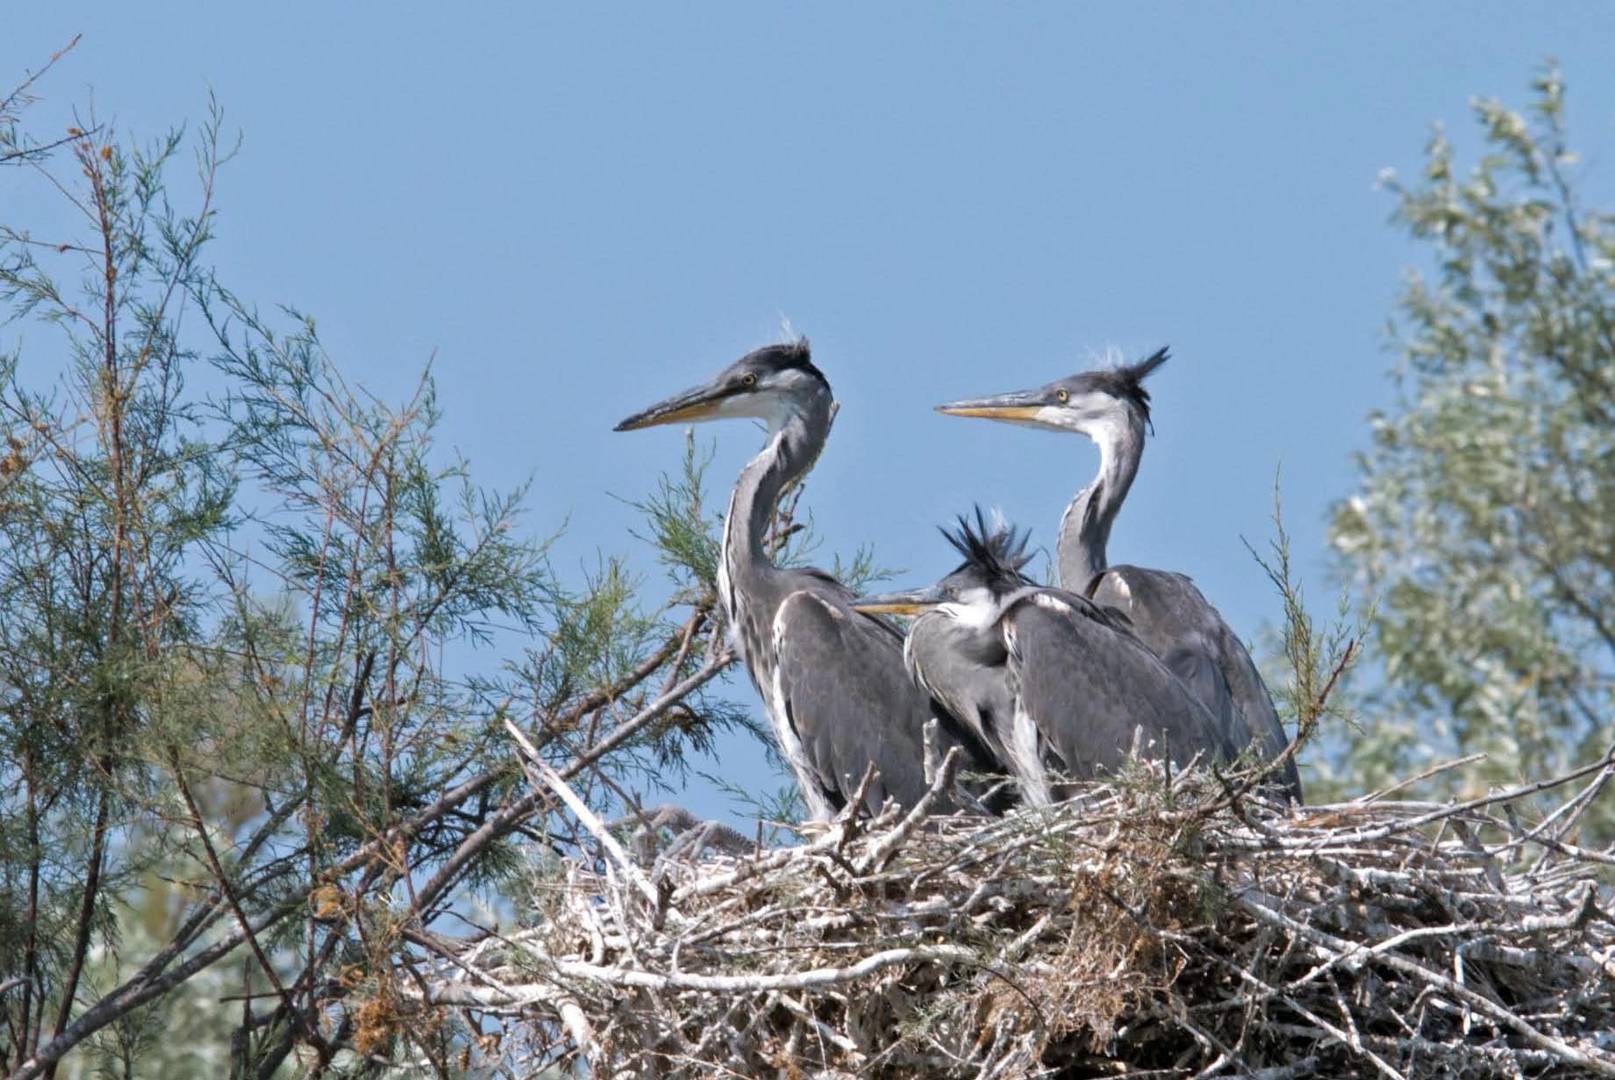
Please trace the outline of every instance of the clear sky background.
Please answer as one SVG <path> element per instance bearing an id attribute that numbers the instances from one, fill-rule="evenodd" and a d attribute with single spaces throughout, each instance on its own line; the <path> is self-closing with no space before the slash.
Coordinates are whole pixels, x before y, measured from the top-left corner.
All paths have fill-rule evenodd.
<path id="1" fill-rule="evenodd" d="M 1328 599 L 1327 509 L 1352 486 L 1351 452 L 1365 443 L 1365 414 L 1390 400 L 1384 334 L 1402 269 L 1419 255 L 1386 221 L 1393 200 L 1374 185 L 1381 167 L 1414 172 L 1434 120 L 1473 147 L 1466 103 L 1477 94 L 1525 104 L 1530 78 L 1550 55 L 1565 68 L 1574 138 L 1593 191 L 1615 189 L 1615 7 L 1597 3 L 1425 5 L 727 4 L 689 5 L 76 3 L 0 1 L 0 81 L 9 85 L 80 31 L 85 39 L 40 88 L 49 99 L 32 119 L 66 127 L 69 106 L 91 102 L 127 134 L 147 136 L 204 115 L 209 87 L 246 141 L 222 180 L 216 260 L 225 283 L 262 306 L 285 301 L 317 315 L 330 352 L 357 383 L 397 397 L 434 352 L 447 441 L 467 456 L 480 481 L 504 488 L 536 475 L 530 522 L 535 534 L 571 522 L 555 556 L 561 574 L 577 578 L 600 551 L 634 551 L 655 580 L 620 497 L 642 496 L 683 445 L 676 429 L 613 435 L 614 421 L 778 336 L 782 317 L 808 336 L 843 408 L 806 496 L 828 550 L 868 544 L 908 582 L 931 581 L 953 562 L 933 526 L 979 499 L 1052 542 L 1059 513 L 1098 461 L 1085 439 L 933 415 L 940 400 L 1032 386 L 1083 367 L 1108 346 L 1133 358 L 1166 342 L 1175 359 L 1152 379 L 1157 431 L 1110 546 L 1112 559 L 1188 571 L 1247 640 L 1277 613 L 1277 602 L 1239 540 L 1268 538 L 1273 474 L 1282 463 L 1288 523 L 1314 600 Z M 735 422 L 702 429 L 719 442 L 712 475 L 721 490 L 759 443 L 756 431 Z M 762 781 L 760 749 L 736 742 L 704 767 L 752 784 Z M 7 218 L 27 219 L 17 179 L 0 175 Z M 686 796 L 693 809 L 717 813 L 723 800 L 703 788 Z"/>

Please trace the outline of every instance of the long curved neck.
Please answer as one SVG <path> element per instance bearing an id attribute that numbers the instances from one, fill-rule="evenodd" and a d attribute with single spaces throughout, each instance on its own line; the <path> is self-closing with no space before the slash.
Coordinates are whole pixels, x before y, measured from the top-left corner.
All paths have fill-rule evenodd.
<path id="1" fill-rule="evenodd" d="M 726 577 L 720 580 L 720 591 L 740 596 L 750 591 L 758 581 L 775 570 L 764 543 L 769 521 L 783 494 L 811 469 L 826 441 L 835 406 L 828 392 L 816 395 L 787 415 L 773 428 L 765 448 L 743 468 L 736 483 L 725 522 L 721 561 Z M 724 602 L 734 607 L 728 595 Z"/>
<path id="2" fill-rule="evenodd" d="M 1100 465 L 1094 480 L 1077 493 L 1062 518 L 1057 543 L 1057 561 L 1060 585 L 1070 591 L 1083 591 L 1095 575 L 1108 566 L 1106 550 L 1111 528 L 1138 470 L 1144 443 L 1144 421 L 1129 411 L 1092 427 L 1088 432 L 1100 452 Z"/>

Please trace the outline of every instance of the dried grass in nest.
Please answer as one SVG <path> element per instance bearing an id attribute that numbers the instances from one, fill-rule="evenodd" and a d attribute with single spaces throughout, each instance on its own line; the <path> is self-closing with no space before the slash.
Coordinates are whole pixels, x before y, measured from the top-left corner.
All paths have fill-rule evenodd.
<path id="1" fill-rule="evenodd" d="M 633 859 L 551 771 L 533 773 L 570 805 L 602 853 L 595 862 L 564 864 L 541 881 L 533 926 L 462 946 L 429 987 L 432 1000 L 505 1016 L 529 1067 L 582 1065 L 598 1076 L 1164 1077 L 1437 1076 L 1615 1076 L 1615 927 L 1609 917 L 1611 856 L 1567 841 L 1575 816 L 1615 773 L 1614 755 L 1563 778 L 1457 806 L 1377 798 L 1290 810 L 1198 770 L 1169 778 L 1146 767 L 1058 806 L 994 819 L 931 816 L 931 798 L 909 813 L 835 822 L 789 847 L 756 849 L 725 833 L 728 852 L 700 852 L 685 838 L 652 858 Z M 1555 815 L 1528 828 L 1514 811 L 1526 799 L 1561 784 L 1575 793 Z M 934 773 L 933 795 L 953 783 L 952 761 Z"/>

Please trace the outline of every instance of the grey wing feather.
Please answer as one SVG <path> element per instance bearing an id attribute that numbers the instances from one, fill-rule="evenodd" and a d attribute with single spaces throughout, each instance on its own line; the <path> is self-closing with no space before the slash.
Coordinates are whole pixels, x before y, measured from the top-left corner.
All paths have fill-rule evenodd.
<path id="1" fill-rule="evenodd" d="M 1266 688 L 1246 647 L 1187 575 L 1120 564 L 1106 569 L 1090 583 L 1089 594 L 1097 604 L 1118 608 L 1130 620 L 1131 630 L 1181 677 L 1222 724 L 1227 737 L 1237 751 L 1254 745 L 1264 760 L 1276 758 L 1289 743 Z M 1299 774 L 1292 759 L 1281 769 L 1280 780 L 1298 802 L 1302 796 Z"/>
<path id="2" fill-rule="evenodd" d="M 1236 710 L 1243 716 L 1252 741 L 1259 749 L 1263 758 L 1270 760 L 1279 756 L 1288 746 L 1289 740 L 1269 694 L 1252 658 L 1232 630 L 1224 622 L 1220 644 L 1223 660 L 1222 666 Z M 1298 803 L 1302 800 L 1301 781 L 1293 757 L 1284 764 L 1278 776 Z"/>
<path id="3" fill-rule="evenodd" d="M 900 641 L 884 623 L 852 611 L 841 598 L 824 598 L 804 590 L 788 596 L 775 614 L 778 693 L 786 720 L 799 740 L 807 768 L 834 810 L 844 806 L 860 781 L 867 764 L 873 762 L 879 773 L 867 796 L 866 809 L 875 813 L 888 795 L 909 806 L 924 793 L 923 726 L 931 715 L 929 698 L 911 684 L 903 667 Z"/>
<path id="4" fill-rule="evenodd" d="M 950 716 L 964 726 L 982 749 L 978 753 L 999 770 L 1008 759 L 1007 750 L 1013 718 L 1013 702 L 1009 691 L 1003 643 L 998 634 L 990 630 L 972 631 L 960 627 L 955 620 L 936 611 L 919 616 L 911 625 L 905 655 L 913 680 L 942 706 Z"/>
<path id="5" fill-rule="evenodd" d="M 1243 718 L 1235 711 L 1228 682 L 1209 650 L 1195 645 L 1180 645 L 1162 657 L 1165 666 L 1206 706 L 1213 716 L 1224 722 L 1231 743 L 1236 746 L 1246 745 L 1249 741 Z"/>
<path id="6" fill-rule="evenodd" d="M 1066 771 L 1080 780 L 1117 769 L 1133 746 L 1135 729 L 1142 729 L 1148 755 L 1185 762 L 1197 754 L 1224 757 L 1228 749 L 1209 713 L 1178 679 L 1142 643 L 1087 615 L 1056 590 L 1040 590 L 1044 600 L 1028 595 L 1005 612 L 1011 644 L 1011 666 L 1021 703 Z M 1048 597 L 1065 604 L 1064 613 Z"/>

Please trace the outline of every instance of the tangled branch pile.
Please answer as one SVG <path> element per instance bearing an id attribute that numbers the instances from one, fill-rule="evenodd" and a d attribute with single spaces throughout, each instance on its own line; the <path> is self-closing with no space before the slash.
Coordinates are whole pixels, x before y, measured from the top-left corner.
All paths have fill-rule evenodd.
<path id="1" fill-rule="evenodd" d="M 760 850 L 730 834 L 712 854 L 712 830 L 685 833 L 656 858 L 632 857 L 551 772 L 534 777 L 566 800 L 600 846 L 597 862 L 564 864 L 538 883 L 531 929 L 463 943 L 428 984 L 431 1000 L 508 1018 L 503 1056 L 527 1068 L 583 1062 L 598 1076 L 1257 1076 L 1615 1076 L 1615 927 L 1609 914 L 1611 853 L 1582 850 L 1565 839 L 1575 818 L 1615 772 L 1613 756 L 1554 781 L 1455 806 L 1378 798 L 1290 811 L 1198 771 L 1170 778 L 1144 768 L 1068 803 L 998 819 L 929 816 L 929 804 L 866 821 L 840 821 L 792 846 Z M 1528 828 L 1516 812 L 1531 795 L 1580 780 L 1559 810 Z M 951 765 L 936 771 L 933 794 L 951 781 Z"/>

